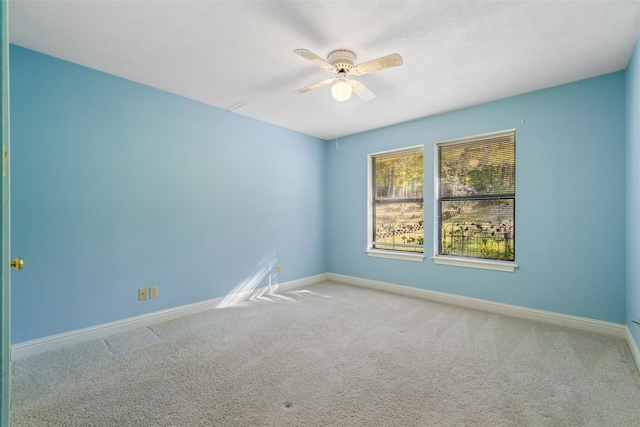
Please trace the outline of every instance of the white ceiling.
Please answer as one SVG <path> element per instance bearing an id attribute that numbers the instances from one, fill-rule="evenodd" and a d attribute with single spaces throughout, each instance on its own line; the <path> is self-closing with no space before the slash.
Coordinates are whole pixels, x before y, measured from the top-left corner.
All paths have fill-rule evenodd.
<path id="1" fill-rule="evenodd" d="M 343 136 L 625 69 L 640 29 L 640 1 L 187 1 L 99 1 L 17 0 L 9 2 L 10 36 L 11 43 L 225 109 L 247 103 L 233 112 L 324 139 Z M 342 48 L 356 52 L 356 64 L 396 52 L 404 58 L 404 65 L 356 77 L 378 96 L 368 103 L 355 96 L 341 104 L 331 98 L 329 86 L 301 95 L 293 91 L 332 75 L 292 52 L 303 47 L 324 58 L 332 51 Z"/>

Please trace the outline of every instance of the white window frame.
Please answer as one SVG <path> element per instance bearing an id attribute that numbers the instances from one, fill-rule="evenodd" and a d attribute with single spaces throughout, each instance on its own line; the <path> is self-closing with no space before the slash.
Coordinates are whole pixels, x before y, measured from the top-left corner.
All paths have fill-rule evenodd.
<path id="1" fill-rule="evenodd" d="M 448 255 L 438 255 L 438 240 L 440 235 L 439 231 L 438 214 L 438 203 L 440 187 L 439 182 L 439 175 L 438 152 L 439 147 L 443 145 L 458 144 L 475 141 L 479 139 L 489 138 L 511 132 L 515 132 L 517 129 L 509 129 L 501 131 L 442 141 L 434 145 L 434 202 L 433 206 L 434 212 L 434 243 L 432 260 L 434 264 L 473 268 L 512 272 L 519 266 L 513 261 L 506 261 L 464 257 L 459 257 Z"/>
<path id="2" fill-rule="evenodd" d="M 421 262 L 425 259 L 424 253 L 415 253 L 400 251 L 377 249 L 373 248 L 373 182 L 374 178 L 372 172 L 372 161 L 374 157 L 378 156 L 406 151 L 421 149 L 424 153 L 424 144 L 368 154 L 367 159 L 367 247 L 365 251 L 368 256 L 373 257 L 402 260 Z M 424 220 L 424 202 L 423 204 L 423 222 Z M 424 187 L 424 174 L 423 172 L 423 189 Z"/>

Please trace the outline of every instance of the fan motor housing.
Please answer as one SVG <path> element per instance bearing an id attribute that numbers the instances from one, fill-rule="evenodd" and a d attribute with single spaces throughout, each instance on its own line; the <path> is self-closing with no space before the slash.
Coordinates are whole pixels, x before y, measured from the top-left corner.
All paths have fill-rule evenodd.
<path id="1" fill-rule="evenodd" d="M 341 72 L 349 73 L 354 64 L 356 58 L 355 54 L 351 51 L 343 49 L 339 49 L 332 52 L 328 55 L 328 61 L 334 68 L 334 72 L 338 73 Z"/>

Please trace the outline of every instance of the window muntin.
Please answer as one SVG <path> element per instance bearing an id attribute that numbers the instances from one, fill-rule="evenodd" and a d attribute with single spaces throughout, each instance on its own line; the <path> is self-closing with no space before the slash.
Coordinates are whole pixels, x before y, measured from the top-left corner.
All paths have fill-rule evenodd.
<path id="1" fill-rule="evenodd" d="M 493 260 L 515 261 L 515 130 L 506 131 L 437 144 L 436 166 L 437 182 L 437 225 L 436 250 L 438 256 L 451 256 Z"/>
<path id="2" fill-rule="evenodd" d="M 371 189 L 370 227 L 371 231 L 369 249 L 420 253 L 424 253 L 424 207 L 423 203 L 424 191 L 424 162 L 423 147 L 370 155 Z"/>

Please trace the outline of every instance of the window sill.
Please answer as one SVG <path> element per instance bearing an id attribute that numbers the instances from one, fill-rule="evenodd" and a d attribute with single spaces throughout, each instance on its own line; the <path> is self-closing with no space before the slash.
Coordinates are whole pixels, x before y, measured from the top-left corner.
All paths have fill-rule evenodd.
<path id="1" fill-rule="evenodd" d="M 425 258 L 424 254 L 420 253 L 413 253 L 396 251 L 382 250 L 369 249 L 365 251 L 369 257 L 374 257 L 404 260 L 409 261 L 422 262 Z"/>
<path id="2" fill-rule="evenodd" d="M 447 256 L 433 256 L 431 258 L 435 264 L 484 269 L 509 272 L 513 272 L 518 266 L 513 262 L 506 261 L 486 260 L 475 259 Z"/>

